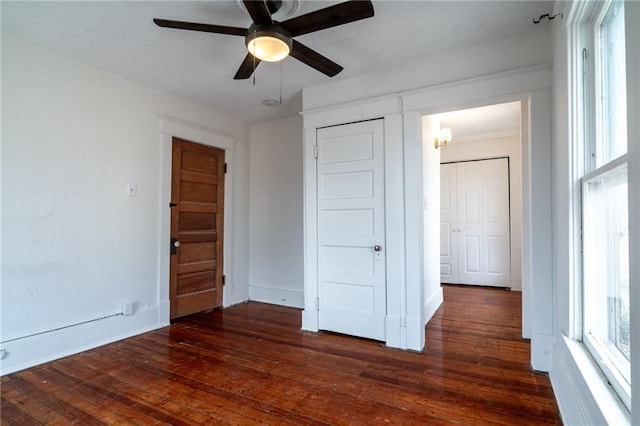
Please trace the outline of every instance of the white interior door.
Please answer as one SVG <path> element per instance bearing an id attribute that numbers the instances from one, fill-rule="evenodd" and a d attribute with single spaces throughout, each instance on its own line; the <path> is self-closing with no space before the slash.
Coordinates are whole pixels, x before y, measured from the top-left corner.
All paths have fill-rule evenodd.
<path id="1" fill-rule="evenodd" d="M 318 156 L 317 172 L 318 176 L 318 313 L 319 329 L 385 341 L 386 295 L 384 181 L 384 153 L 383 120 L 370 121 L 320 129 L 317 132 Z"/>
<path id="2" fill-rule="evenodd" d="M 509 207 L 509 182 L 508 159 L 498 159 L 464 162 L 441 165 L 442 190 L 448 190 L 448 198 L 456 198 L 456 202 L 449 200 L 450 209 L 441 211 L 441 282 L 450 283 L 510 287 L 510 230 Z M 451 255 L 454 245 L 457 245 L 457 255 Z M 449 187 L 445 189 L 445 181 L 449 182 Z M 452 273 L 446 274 L 449 267 Z"/>
<path id="3" fill-rule="evenodd" d="M 440 195 L 441 200 L 440 205 L 440 266 L 441 282 L 446 283 L 455 284 L 459 283 L 458 272 L 457 204 L 457 168 L 455 163 L 441 164 Z"/>

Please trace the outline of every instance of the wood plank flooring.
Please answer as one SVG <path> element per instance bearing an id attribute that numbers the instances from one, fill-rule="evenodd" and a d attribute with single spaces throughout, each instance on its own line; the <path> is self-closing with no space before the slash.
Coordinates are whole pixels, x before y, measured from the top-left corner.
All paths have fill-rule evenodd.
<path id="1" fill-rule="evenodd" d="M 383 347 L 382 343 L 327 333 L 300 332 L 300 310 L 252 302 L 181 319 L 168 327 L 9 375 L 1 378 L 1 419 L 3 425 L 70 424 L 161 424 L 184 425 L 204 424 L 401 425 L 426 424 L 498 425 L 561 424 L 548 376 L 531 372 L 529 365 L 529 343 L 521 339 L 521 294 L 504 290 L 461 286 L 444 286 L 445 302 L 426 328 L 427 349 L 421 354 Z"/>

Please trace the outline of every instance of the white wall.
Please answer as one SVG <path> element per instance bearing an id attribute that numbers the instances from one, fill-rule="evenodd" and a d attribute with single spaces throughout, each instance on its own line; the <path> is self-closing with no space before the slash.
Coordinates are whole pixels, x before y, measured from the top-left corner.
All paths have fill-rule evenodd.
<path id="1" fill-rule="evenodd" d="M 440 216 L 440 167 L 441 157 L 444 151 L 440 148 L 436 149 L 433 142 L 440 129 L 439 121 L 431 116 L 422 117 L 423 189 L 423 217 L 424 221 L 423 234 L 424 258 L 423 264 L 424 296 L 424 317 L 426 322 L 430 319 L 443 302 L 443 294 L 441 286 L 440 273 L 440 222 L 432 219 Z"/>
<path id="2" fill-rule="evenodd" d="M 303 261 L 303 127 L 301 115 L 288 118 L 252 124 L 250 130 L 250 264 L 249 272 L 250 299 L 258 301 L 302 308 L 304 304 Z"/>
<path id="3" fill-rule="evenodd" d="M 159 300 L 168 298 L 160 293 L 159 262 L 160 246 L 169 242 L 160 240 L 160 210 L 169 207 L 161 204 L 161 140 L 158 115 L 169 116 L 229 135 L 236 140 L 235 164 L 230 165 L 239 184 L 232 198 L 235 212 L 233 237 L 234 257 L 246 259 L 247 223 L 242 221 L 248 198 L 241 170 L 246 161 L 248 129 L 242 121 L 146 87 L 4 33 L 2 39 L 2 239 L 2 264 L 1 339 L 8 354 L 1 364 L 2 374 L 160 326 L 164 321 L 159 310 Z M 120 313 L 123 299 L 134 303 L 134 315 L 118 316 L 54 332 L 49 330 Z M 231 259 L 237 281 L 230 286 L 246 286 L 246 261 Z M 137 197 L 127 197 L 128 182 L 137 183 Z"/>
<path id="4" fill-rule="evenodd" d="M 510 221 L 511 250 L 510 254 L 511 270 L 511 290 L 522 291 L 522 163 L 520 135 L 496 137 L 479 135 L 471 142 L 450 142 L 446 149 L 441 150 L 440 163 L 503 157 L 509 157 L 510 199 Z"/>

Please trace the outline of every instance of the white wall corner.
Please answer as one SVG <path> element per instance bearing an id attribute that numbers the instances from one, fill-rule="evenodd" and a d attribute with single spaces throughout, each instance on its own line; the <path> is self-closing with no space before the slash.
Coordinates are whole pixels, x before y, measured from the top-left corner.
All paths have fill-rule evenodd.
<path id="1" fill-rule="evenodd" d="M 405 196 L 404 200 L 405 264 L 405 283 L 406 291 L 405 295 L 406 313 L 406 348 L 420 351 L 424 348 L 425 336 L 424 300 L 425 294 L 424 264 L 423 227 L 424 223 L 423 208 L 423 164 L 422 118 L 417 111 L 403 112 L 404 190 Z"/>
<path id="2" fill-rule="evenodd" d="M 552 370 L 553 366 L 553 359 L 555 339 L 553 335 L 537 333 L 533 333 L 531 340 L 531 366 L 533 370 L 544 372 L 548 372 Z"/>
<path id="3" fill-rule="evenodd" d="M 251 285 L 249 288 L 249 299 L 254 301 L 296 308 L 304 308 L 304 292 L 301 290 L 287 289 L 274 286 L 258 285 Z"/>
<path id="4" fill-rule="evenodd" d="M 427 324 L 433 316 L 437 310 L 443 303 L 443 292 L 442 287 L 440 287 L 430 295 L 427 295 L 426 300 L 424 306 L 424 317 Z"/>
<path id="5" fill-rule="evenodd" d="M 244 285 L 226 285 L 224 288 L 224 307 L 226 307 L 234 305 L 248 301 L 250 298 L 249 286 L 246 284 Z"/>
<path id="6" fill-rule="evenodd" d="M 163 299 L 159 301 L 158 312 L 158 322 L 160 326 L 168 326 L 170 323 L 170 299 Z"/>

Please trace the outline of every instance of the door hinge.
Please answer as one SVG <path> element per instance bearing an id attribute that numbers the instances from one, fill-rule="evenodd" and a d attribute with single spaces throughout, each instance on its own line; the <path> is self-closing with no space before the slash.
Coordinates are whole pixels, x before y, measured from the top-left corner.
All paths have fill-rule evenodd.
<path id="1" fill-rule="evenodd" d="M 177 207 L 177 204 L 172 202 L 170 202 L 169 205 L 170 209 L 171 208 Z"/>
<path id="2" fill-rule="evenodd" d="M 228 169 L 227 163 L 225 161 L 224 166 L 224 171 L 225 175 L 227 173 Z"/>
<path id="3" fill-rule="evenodd" d="M 316 311 L 319 311 L 319 297 L 316 297 L 315 300 L 315 305 Z"/>
<path id="4" fill-rule="evenodd" d="M 314 158 L 316 159 L 318 158 L 318 154 L 319 150 L 318 145 L 314 145 Z"/>
<path id="5" fill-rule="evenodd" d="M 223 274 L 222 277 L 222 285 L 224 286 L 226 283 L 225 284 L 226 280 L 226 275 Z"/>

